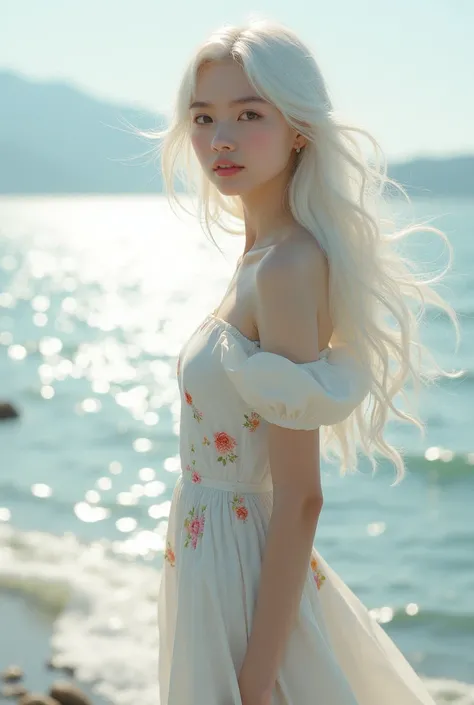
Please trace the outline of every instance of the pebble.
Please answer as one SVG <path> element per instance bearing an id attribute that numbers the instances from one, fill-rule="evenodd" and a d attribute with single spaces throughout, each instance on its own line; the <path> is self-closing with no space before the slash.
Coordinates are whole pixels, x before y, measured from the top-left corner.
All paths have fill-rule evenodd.
<path id="1" fill-rule="evenodd" d="M 5 419 L 17 418 L 19 416 L 19 412 L 17 411 L 13 405 L 8 402 L 0 402 L 0 420 Z"/>
<path id="2" fill-rule="evenodd" d="M 18 700 L 18 705 L 59 705 L 58 701 L 46 695 L 35 693 L 29 692 Z"/>
<path id="3" fill-rule="evenodd" d="M 57 681 L 50 687 L 50 695 L 62 705 L 92 705 L 92 704 L 88 697 L 76 686 L 66 681 Z"/>
<path id="4" fill-rule="evenodd" d="M 18 698 L 24 695 L 28 692 L 26 687 L 20 684 L 15 684 L 13 685 L 9 685 L 5 686 L 0 690 L 0 694 L 2 698 Z"/>
<path id="5" fill-rule="evenodd" d="M 20 680 L 23 678 L 23 672 L 20 667 L 15 665 L 11 665 L 4 670 L 0 674 L 0 679 L 5 682 L 12 682 Z"/>

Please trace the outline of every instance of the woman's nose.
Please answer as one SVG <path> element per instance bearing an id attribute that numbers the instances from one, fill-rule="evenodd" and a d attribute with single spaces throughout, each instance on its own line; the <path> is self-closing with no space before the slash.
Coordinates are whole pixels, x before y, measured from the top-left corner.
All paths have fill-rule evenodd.
<path id="1" fill-rule="evenodd" d="M 213 139 L 211 144 L 212 148 L 216 151 L 226 150 L 233 151 L 235 150 L 235 142 L 228 136 L 220 134 L 216 134 Z"/>

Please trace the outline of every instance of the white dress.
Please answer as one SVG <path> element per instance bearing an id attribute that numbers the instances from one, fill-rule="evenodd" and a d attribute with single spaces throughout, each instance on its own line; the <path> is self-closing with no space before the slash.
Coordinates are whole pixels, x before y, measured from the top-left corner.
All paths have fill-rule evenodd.
<path id="1" fill-rule="evenodd" d="M 265 436 L 269 422 L 290 428 L 312 429 L 342 421 L 362 402 L 368 391 L 363 374 L 359 374 L 342 350 L 325 349 L 317 361 L 297 364 L 282 356 L 259 350 L 259 342 L 249 340 L 234 327 L 210 313 L 181 349 L 177 369 L 181 403 L 180 452 L 182 471 L 173 492 L 158 601 L 160 705 L 242 705 L 237 680 L 249 638 L 272 503 L 272 484 Z M 435 705 L 420 678 L 369 612 L 316 550 L 312 550 L 298 618 L 287 647 L 274 690 L 272 705 Z"/>

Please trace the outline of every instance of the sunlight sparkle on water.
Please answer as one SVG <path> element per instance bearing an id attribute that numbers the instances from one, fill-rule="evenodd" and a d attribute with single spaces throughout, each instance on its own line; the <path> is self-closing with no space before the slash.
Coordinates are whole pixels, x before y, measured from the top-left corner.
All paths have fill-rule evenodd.
<path id="1" fill-rule="evenodd" d="M 124 532 L 129 532 L 134 530 L 137 526 L 137 520 L 131 517 L 124 517 L 116 521 L 116 526 L 119 531 Z"/>
<path id="2" fill-rule="evenodd" d="M 25 359 L 27 355 L 27 352 L 25 347 L 19 344 L 15 344 L 10 346 L 8 350 L 8 356 L 13 360 L 21 361 Z"/>
<path id="3" fill-rule="evenodd" d="M 100 411 L 102 405 L 100 401 L 92 398 L 87 398 L 81 403 L 80 407 L 84 412 L 89 413 L 95 413 Z"/>
<path id="4" fill-rule="evenodd" d="M 31 490 L 33 495 L 37 497 L 44 498 L 49 498 L 52 494 L 52 488 L 46 484 L 40 483 L 32 485 Z"/>
<path id="5" fill-rule="evenodd" d="M 136 483 L 131 486 L 130 491 L 132 495 L 138 498 L 144 496 L 145 494 L 145 490 L 144 486 L 138 483 Z"/>
<path id="6" fill-rule="evenodd" d="M 148 512 L 149 516 L 154 519 L 164 518 L 168 518 L 170 512 L 171 506 L 171 501 L 166 501 L 160 504 L 149 506 Z"/>
<path id="7" fill-rule="evenodd" d="M 55 391 L 53 387 L 48 385 L 46 385 L 41 388 L 40 395 L 46 400 L 52 399 L 55 395 Z"/>
<path id="8" fill-rule="evenodd" d="M 100 501 L 101 497 L 100 493 L 94 490 L 90 490 L 86 492 L 85 497 L 86 501 L 90 503 L 91 504 L 96 504 Z"/>
<path id="9" fill-rule="evenodd" d="M 143 467 L 145 468 L 141 468 L 138 472 L 139 478 L 144 482 L 149 482 L 155 479 L 156 473 L 154 469 L 149 467 Z"/>
<path id="10" fill-rule="evenodd" d="M 33 316 L 33 320 L 34 324 L 38 327 L 44 327 L 47 325 L 48 321 L 48 317 L 43 313 L 35 313 Z"/>
<path id="11" fill-rule="evenodd" d="M 50 297 L 43 295 L 35 295 L 31 302 L 32 307 L 35 311 L 44 313 L 50 306 Z"/>
<path id="12" fill-rule="evenodd" d="M 10 521 L 11 517 L 11 512 L 8 508 L 2 507 L 0 507 L 0 521 L 6 522 Z"/>
<path id="13" fill-rule="evenodd" d="M 11 308 L 15 305 L 15 301 L 13 296 L 8 292 L 3 292 L 1 293 L 0 294 L 0 307 L 7 308 Z"/>
<path id="14" fill-rule="evenodd" d="M 132 506 L 137 504 L 139 498 L 135 495 L 130 492 L 123 492 L 118 493 L 116 499 L 116 503 L 123 506 Z"/>
<path id="15" fill-rule="evenodd" d="M 86 502 L 80 502 L 75 504 L 74 511 L 78 519 L 86 523 L 93 523 L 104 520 L 110 516 L 110 510 L 103 507 L 93 507 Z"/>
<path id="16" fill-rule="evenodd" d="M 386 526 L 385 522 L 374 522 L 367 525 L 367 532 L 369 536 L 378 536 L 385 532 Z"/>
<path id="17" fill-rule="evenodd" d="M 13 337 L 11 333 L 7 331 L 2 331 L 4 332 L 0 332 L 0 344 L 7 346 L 11 344 L 13 340 Z"/>
<path id="18" fill-rule="evenodd" d="M 150 439 L 144 438 L 138 438 L 132 444 L 135 451 L 141 453 L 147 452 L 151 450 L 153 445 Z"/>
<path id="19" fill-rule="evenodd" d="M 181 461 L 179 455 L 166 458 L 163 464 L 164 469 L 168 472 L 174 473 L 175 472 L 179 472 L 181 468 Z"/>
<path id="20" fill-rule="evenodd" d="M 370 612 L 371 616 L 376 619 L 377 622 L 381 624 L 389 623 L 393 619 L 394 613 L 394 609 L 388 606 L 383 606 L 385 607 L 371 609 Z"/>
<path id="21" fill-rule="evenodd" d="M 111 478 L 105 477 L 101 477 L 96 481 L 96 485 L 99 489 L 103 491 L 110 490 L 112 486 L 112 483 Z"/>

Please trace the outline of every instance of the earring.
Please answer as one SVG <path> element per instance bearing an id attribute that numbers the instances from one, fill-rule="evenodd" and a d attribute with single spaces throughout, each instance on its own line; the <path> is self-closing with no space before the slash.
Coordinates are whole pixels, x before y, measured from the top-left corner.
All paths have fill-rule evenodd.
<path id="1" fill-rule="evenodd" d="M 301 149 L 299 146 L 296 150 L 296 153 L 299 154 L 301 150 Z"/>

